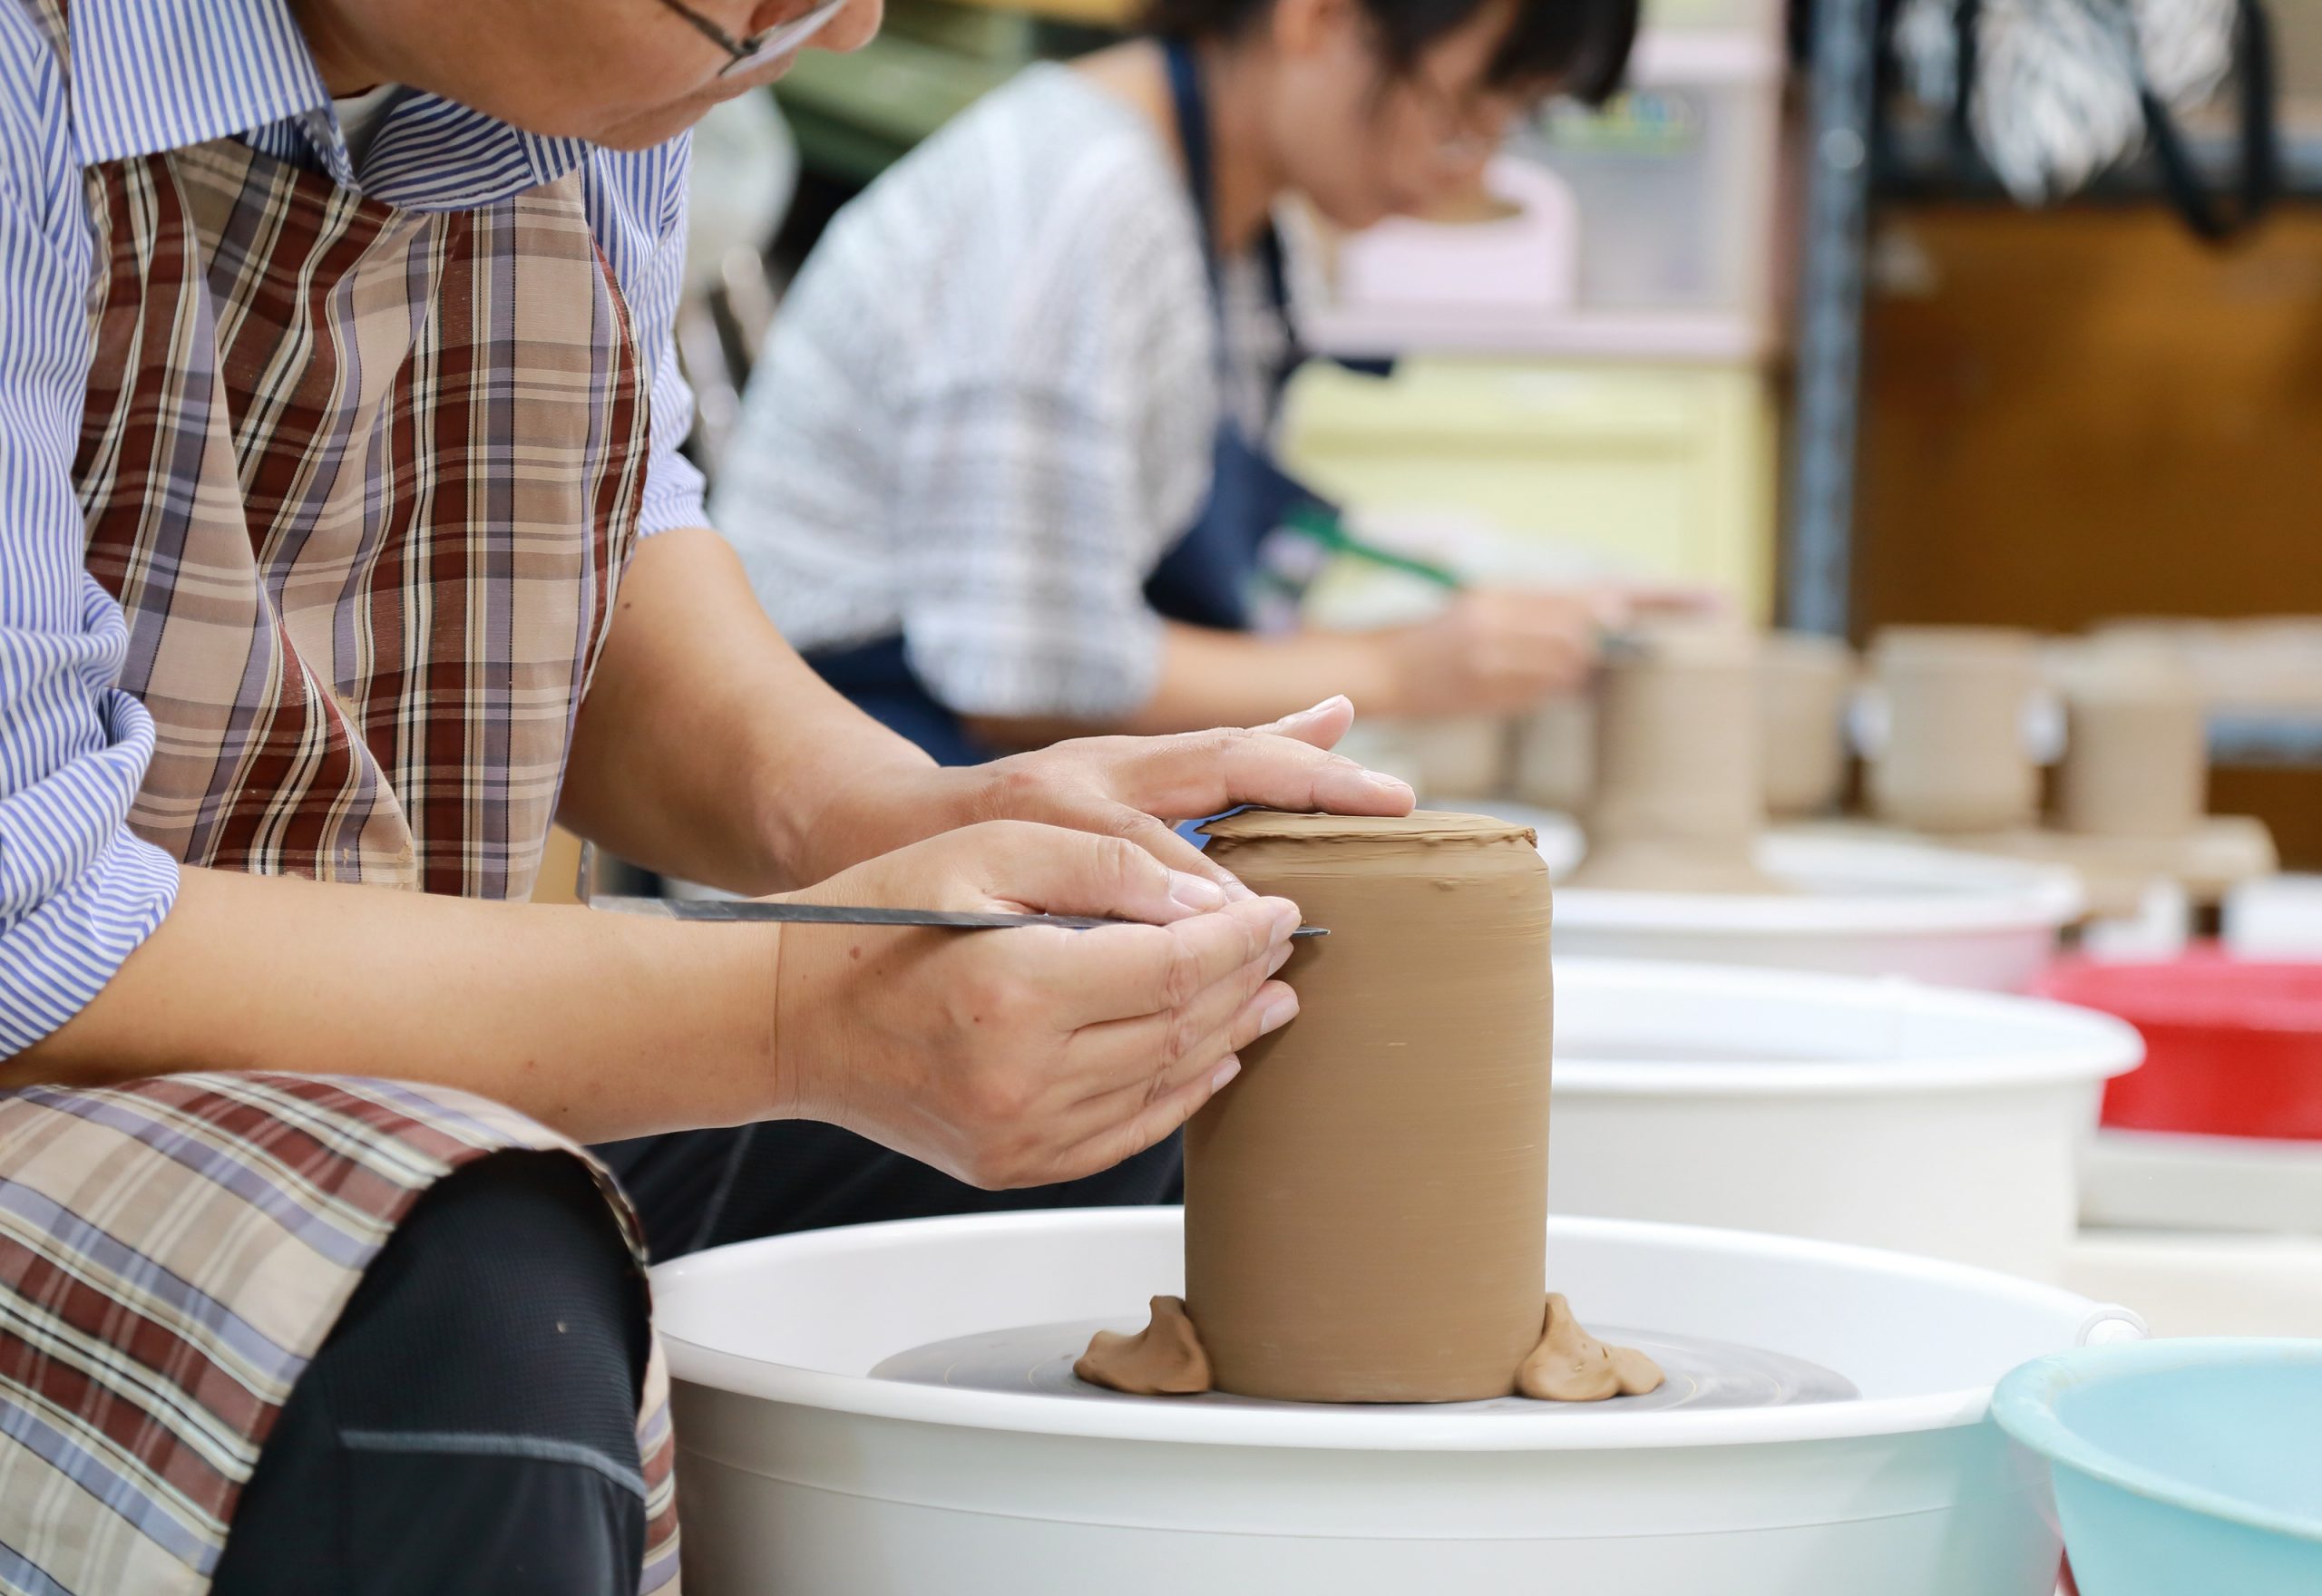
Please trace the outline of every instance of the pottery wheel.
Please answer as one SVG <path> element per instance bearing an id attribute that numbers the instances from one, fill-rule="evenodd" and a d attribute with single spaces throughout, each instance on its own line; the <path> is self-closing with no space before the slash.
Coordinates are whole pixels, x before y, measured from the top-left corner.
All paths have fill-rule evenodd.
<path id="1" fill-rule="evenodd" d="M 1851 1381 L 1817 1364 L 1771 1351 L 1706 1338 L 1609 1326 L 1591 1326 L 1592 1333 L 1607 1343 L 1634 1348 L 1654 1358 L 1667 1378 L 1654 1393 L 1594 1403 L 1546 1402 L 1513 1396 L 1470 1403 L 1418 1405 L 1429 1413 L 1511 1413 L 1535 1416 L 1554 1413 L 1764 1407 L 1850 1400 L 1860 1395 Z M 1158 1397 L 1125 1395 L 1088 1384 L 1076 1377 L 1071 1367 L 1098 1328 L 1134 1333 L 1142 1321 L 1095 1319 L 1012 1328 L 940 1340 L 894 1355 L 870 1370 L 873 1378 L 1013 1394 L 1029 1394 L 1113 1402 L 1169 1402 L 1257 1408 L 1302 1407 L 1312 1406 L 1221 1394 Z"/>

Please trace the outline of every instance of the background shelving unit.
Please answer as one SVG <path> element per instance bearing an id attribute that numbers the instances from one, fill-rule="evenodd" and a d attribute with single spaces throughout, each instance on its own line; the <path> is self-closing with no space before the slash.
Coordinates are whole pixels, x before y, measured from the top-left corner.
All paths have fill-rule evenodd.
<path id="1" fill-rule="evenodd" d="M 1858 452 L 1861 438 L 1865 308 L 1875 207 L 1883 202 L 2005 203 L 2008 198 L 1982 160 L 1962 148 L 1941 116 L 1894 114 L 1881 94 L 1878 0 L 1815 0 L 1807 34 L 1810 68 L 1794 339 L 1795 365 L 1780 567 L 1780 614 L 1787 625 L 1842 637 L 1856 628 Z M 2221 765 L 2277 769 L 2322 767 L 2322 710 L 2220 711 L 2211 725 L 2212 757 Z M 2282 139 L 2286 204 L 2322 199 L 2322 104 L 2290 105 Z M 2070 203 L 2073 207 L 2158 203 L 2161 186 L 2149 157 L 2111 171 Z M 2195 128 L 2195 157 L 2214 179 L 2231 169 L 2230 135 L 2220 126 Z M 2281 595 L 2292 606 L 2322 607 L 2322 590 Z"/>

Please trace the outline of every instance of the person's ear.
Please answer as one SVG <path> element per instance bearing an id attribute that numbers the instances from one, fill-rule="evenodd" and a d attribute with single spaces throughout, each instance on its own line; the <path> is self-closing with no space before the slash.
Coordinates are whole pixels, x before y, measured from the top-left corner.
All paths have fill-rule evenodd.
<path id="1" fill-rule="evenodd" d="M 1271 40 L 1276 53 L 1288 59 L 1306 58 L 1322 54 L 1339 43 L 1362 22 L 1361 0 L 1275 0 L 1271 19 Z"/>

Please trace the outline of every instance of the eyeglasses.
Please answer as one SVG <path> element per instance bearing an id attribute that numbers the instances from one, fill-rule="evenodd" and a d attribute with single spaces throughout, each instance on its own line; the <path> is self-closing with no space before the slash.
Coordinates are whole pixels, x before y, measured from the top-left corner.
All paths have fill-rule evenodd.
<path id="1" fill-rule="evenodd" d="M 660 0 L 665 6 L 727 54 L 729 60 L 717 74 L 722 77 L 744 73 L 769 65 L 795 52 L 847 5 L 852 0 L 824 0 L 806 14 L 746 38 L 737 39 L 717 23 L 679 0 Z"/>

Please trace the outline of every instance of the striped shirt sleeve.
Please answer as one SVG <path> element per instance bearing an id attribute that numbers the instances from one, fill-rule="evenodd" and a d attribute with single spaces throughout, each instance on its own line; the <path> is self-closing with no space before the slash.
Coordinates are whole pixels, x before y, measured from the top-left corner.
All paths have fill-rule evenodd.
<path id="1" fill-rule="evenodd" d="M 129 641 L 122 612 L 83 568 L 83 525 L 71 476 L 90 355 L 85 299 L 92 267 L 91 244 L 81 206 L 78 164 L 69 145 L 63 82 L 54 54 L 20 7 L 0 6 L 0 1056 L 14 1056 L 50 1034 L 86 1006 L 168 910 L 179 880 L 173 860 L 130 833 L 126 819 L 153 749 L 153 728 L 141 705 L 117 687 Z"/>
<path id="2" fill-rule="evenodd" d="M 680 451 L 694 424 L 695 400 L 675 351 L 675 321 L 684 281 L 688 180 L 690 169 L 690 136 L 683 136 L 645 151 L 605 154 L 608 200 L 618 207 L 595 219 L 600 238 L 616 229 L 640 234 L 629 246 L 635 250 L 635 268 L 620 274 L 628 284 L 633 330 L 652 375 L 650 388 L 651 452 L 640 510 L 639 535 L 709 524 L 704 503 L 705 480 Z"/>

